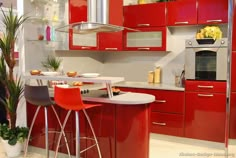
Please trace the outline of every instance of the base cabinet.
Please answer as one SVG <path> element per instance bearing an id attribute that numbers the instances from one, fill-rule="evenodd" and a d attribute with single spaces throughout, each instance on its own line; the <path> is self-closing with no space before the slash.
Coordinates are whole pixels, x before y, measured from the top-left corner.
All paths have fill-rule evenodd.
<path id="1" fill-rule="evenodd" d="M 103 158 L 129 158 L 133 157 L 138 158 L 149 158 L 149 138 L 150 106 L 149 104 L 131 105 L 103 104 L 102 106 L 89 109 L 87 111 L 96 134 L 100 146 L 101 152 Z M 32 132 L 32 140 L 30 145 L 44 149 L 45 148 L 44 135 L 40 134 L 44 131 L 44 113 L 42 108 L 35 123 L 35 127 Z M 75 155 L 75 116 L 72 111 L 72 114 L 68 121 L 68 123 L 65 128 L 65 133 L 69 142 L 69 147 L 72 155 Z M 80 137 L 88 137 L 92 138 L 92 134 L 87 122 L 85 119 L 83 112 L 80 112 Z M 81 154 L 81 157 L 86 158 L 99 158 L 96 146 L 86 151 Z M 49 129 L 54 131 L 60 129 L 56 122 L 56 119 L 53 115 L 53 111 L 49 110 Z M 36 106 L 28 104 L 27 107 L 27 123 L 30 125 Z M 55 150 L 56 144 L 51 142 L 57 142 L 58 135 L 50 133 L 49 137 L 50 145 L 50 150 Z M 89 140 L 81 139 L 81 151 L 86 147 L 94 144 L 94 141 Z M 58 107 L 55 107 L 58 113 L 61 120 L 63 121 L 66 115 L 67 111 Z M 67 155 L 66 145 L 61 145 L 59 152 L 66 153 Z M 62 138 L 62 144 L 64 141 Z"/>
<path id="2" fill-rule="evenodd" d="M 214 92 L 213 88 L 217 89 L 217 83 L 221 88 L 222 84 L 226 86 L 226 82 L 214 82 L 214 86 L 212 85 L 204 85 L 208 88 L 210 88 L 208 92 L 204 88 L 204 91 L 190 90 L 188 86 L 193 84 L 200 85 L 196 87 L 202 87 L 205 81 L 186 81 L 186 88 L 187 90 L 185 94 L 185 105 L 186 108 L 185 113 L 185 136 L 191 138 L 220 142 L 224 142 L 225 130 L 226 104 L 226 96 L 225 89 L 221 92 Z"/>
<path id="3" fill-rule="evenodd" d="M 175 114 L 166 113 L 156 112 L 152 112 L 151 115 L 151 132 L 155 133 L 164 134 L 168 135 L 179 136 L 183 137 L 184 135 L 184 117 L 183 115 Z"/>
<path id="4" fill-rule="evenodd" d="M 185 110 L 184 103 L 184 92 L 182 91 L 159 90 L 152 89 L 132 88 L 123 87 L 119 87 L 122 91 L 133 92 L 145 93 L 149 94 L 154 95 L 156 99 L 152 104 L 151 102 L 150 111 L 150 132 L 159 134 L 163 134 L 183 137 L 184 135 L 184 108 Z"/>

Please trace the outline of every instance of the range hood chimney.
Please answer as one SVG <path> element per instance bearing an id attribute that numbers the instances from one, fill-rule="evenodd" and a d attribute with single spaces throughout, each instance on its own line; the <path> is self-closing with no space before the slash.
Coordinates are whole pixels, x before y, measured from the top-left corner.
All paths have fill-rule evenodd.
<path id="1" fill-rule="evenodd" d="M 125 29 L 136 31 L 139 31 L 134 29 L 133 29 L 121 26 L 120 26 L 109 24 L 109 0 L 88 0 L 87 3 L 87 22 L 81 22 L 73 23 L 69 25 L 61 27 L 56 29 L 56 31 L 66 32 L 70 29 L 74 30 L 73 31 L 73 33 L 82 34 L 92 33 L 97 32 L 114 32 L 121 31 Z"/>

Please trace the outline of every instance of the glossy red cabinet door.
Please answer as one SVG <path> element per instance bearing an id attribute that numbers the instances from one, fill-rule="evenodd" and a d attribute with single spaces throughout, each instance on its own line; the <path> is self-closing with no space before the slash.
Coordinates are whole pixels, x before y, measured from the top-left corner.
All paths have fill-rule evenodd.
<path id="1" fill-rule="evenodd" d="M 234 10 L 233 14 L 234 12 L 233 19 L 232 34 L 232 51 L 236 51 L 236 3 L 234 0 Z"/>
<path id="2" fill-rule="evenodd" d="M 162 112 L 176 114 L 183 114 L 184 112 L 184 92 L 179 91 L 175 91 L 159 90 L 147 90 L 146 88 L 145 93 L 146 93 L 154 95 L 156 99 L 155 100 L 152 104 L 151 102 L 151 111 L 154 112 Z"/>
<path id="3" fill-rule="evenodd" d="M 119 51 L 123 50 L 123 35 L 122 31 L 118 31 L 120 32 L 116 32 L 100 33 L 98 35 L 98 44 L 99 50 L 112 51 Z M 110 0 L 109 3 L 110 8 L 109 9 L 109 24 L 121 26 L 123 26 L 123 0 Z"/>
<path id="4" fill-rule="evenodd" d="M 226 94 L 224 93 L 219 93 L 197 92 L 186 92 L 186 102 L 185 123 L 185 136 L 191 138 L 220 142 L 224 142 L 225 128 L 225 122 L 226 110 L 225 106 L 226 102 Z"/>
<path id="5" fill-rule="evenodd" d="M 100 107 L 92 108 L 87 110 L 87 112 L 89 116 L 99 143 L 102 155 L 103 158 L 115 158 L 115 120 L 114 115 L 115 117 L 115 105 L 109 104 L 104 104 Z M 92 147 L 94 148 L 88 150 L 86 153 L 86 157 L 89 158 L 99 158 L 98 154 L 97 149 L 96 147 Z M 92 138 L 93 136 L 89 127 L 87 123 L 86 122 L 87 128 L 87 137 L 88 137 Z M 87 141 L 87 146 L 95 144 L 94 143 L 94 141 L 88 140 Z"/>
<path id="6" fill-rule="evenodd" d="M 184 115 L 175 114 L 167 113 L 156 112 L 152 112 L 151 115 L 151 132 L 155 133 L 171 135 L 178 136 L 184 136 Z"/>
<path id="7" fill-rule="evenodd" d="M 166 18 L 165 13 L 166 3 L 152 3 L 150 4 L 136 5 L 124 6 L 124 26 L 133 28 L 134 27 L 138 27 L 157 26 L 165 26 L 166 24 Z"/>
<path id="8" fill-rule="evenodd" d="M 69 49 L 74 50 L 97 50 L 97 48 L 96 35 L 92 37 L 89 37 L 92 35 L 82 35 L 74 33 L 73 33 L 71 29 L 69 32 Z M 70 24 L 78 22 L 87 21 L 87 1 L 81 0 L 69 0 L 69 24 Z M 86 44 L 82 41 L 91 41 L 91 39 L 96 41 L 94 42 L 96 43 L 89 43 L 87 42 Z"/>
<path id="9" fill-rule="evenodd" d="M 175 1 L 167 2 L 167 24 L 168 26 L 181 25 L 190 25 L 197 24 L 197 0 L 177 0 Z"/>
<path id="10" fill-rule="evenodd" d="M 123 105 L 121 106 L 117 105 L 116 108 L 116 130 L 117 128 L 116 135 L 116 158 L 149 158 L 149 131 L 150 113 L 150 109 L 149 105 Z M 108 124 L 107 127 L 109 126 Z"/>
<path id="11" fill-rule="evenodd" d="M 232 52 L 232 57 L 231 62 L 232 60 L 231 65 L 231 92 L 236 92 L 236 52 Z"/>
<path id="12" fill-rule="evenodd" d="M 236 92 L 232 92 L 231 94 L 230 107 L 230 125 L 229 134 L 229 138 L 234 139 L 236 139 Z"/>
<path id="13" fill-rule="evenodd" d="M 122 51 L 123 49 L 123 32 L 121 31 L 119 32 L 102 33 L 99 33 L 98 36 L 99 50 L 112 51 Z"/>
<path id="14" fill-rule="evenodd" d="M 200 24 L 204 24 L 221 23 L 227 23 L 228 21 L 228 0 L 198 0 L 198 23 Z"/>
<path id="15" fill-rule="evenodd" d="M 87 21 L 87 1 L 81 0 L 70 0 L 68 1 L 69 3 L 69 21 L 70 25 L 72 23 L 84 21 Z"/>

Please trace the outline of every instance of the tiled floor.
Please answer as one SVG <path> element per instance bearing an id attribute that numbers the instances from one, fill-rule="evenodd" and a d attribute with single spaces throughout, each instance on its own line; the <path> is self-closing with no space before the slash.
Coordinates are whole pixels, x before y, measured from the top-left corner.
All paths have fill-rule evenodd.
<path id="1" fill-rule="evenodd" d="M 225 156 L 224 145 L 223 143 L 219 143 L 204 141 L 195 140 L 191 139 L 183 138 L 168 136 L 163 135 L 151 134 L 150 145 L 150 158 L 204 158 L 226 158 Z M 231 139 L 230 142 L 228 156 L 229 154 L 228 158 L 236 158 L 236 140 L 232 141 Z M 43 158 L 46 157 L 42 154 L 37 154 L 43 151 L 36 149 L 38 148 L 31 148 L 30 151 L 35 151 L 33 152 L 29 152 L 28 156 L 26 157 L 31 158 Z M 3 150 L 1 143 L 0 144 L 0 158 L 7 158 Z M 61 155 L 60 157 L 65 158 L 68 156 Z M 21 156 L 17 158 L 23 158 L 23 156 Z"/>

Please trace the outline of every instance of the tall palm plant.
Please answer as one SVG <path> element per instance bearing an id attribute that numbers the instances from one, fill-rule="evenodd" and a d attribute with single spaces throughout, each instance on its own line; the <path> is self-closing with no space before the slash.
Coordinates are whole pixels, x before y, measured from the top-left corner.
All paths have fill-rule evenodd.
<path id="1" fill-rule="evenodd" d="M 14 73 L 14 68 L 16 63 L 15 59 L 14 54 L 15 43 L 17 39 L 17 35 L 19 30 L 21 26 L 28 18 L 29 17 L 19 16 L 14 14 L 12 6 L 11 7 L 6 14 L 1 7 L 1 9 L 3 17 L 2 22 L 5 28 L 5 32 L 3 37 L 1 38 L 0 39 L 0 48 L 2 52 L 1 56 L 0 65 L 0 81 L 5 84 L 6 91 L 7 93 L 6 98 L 1 98 L 1 102 L 4 104 L 7 111 L 10 117 L 10 128 L 13 129 L 16 127 L 16 113 L 18 102 L 22 93 L 23 93 L 23 87 L 22 83 L 21 78 L 16 77 L 15 79 L 13 75 Z"/>

